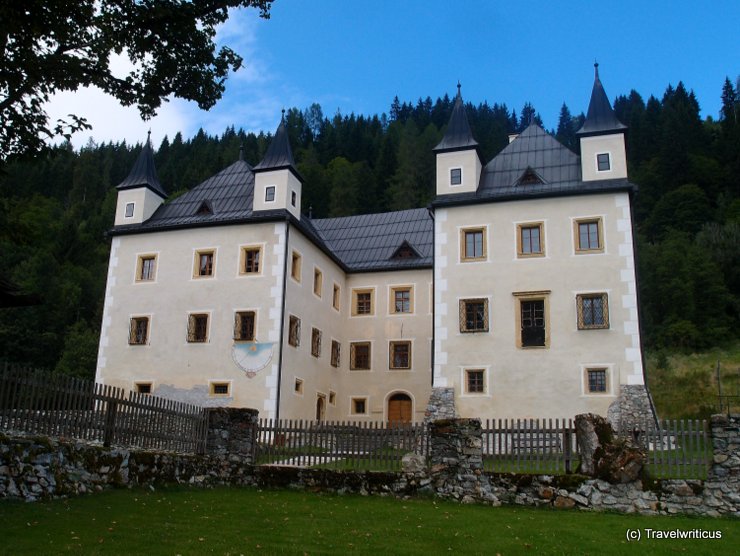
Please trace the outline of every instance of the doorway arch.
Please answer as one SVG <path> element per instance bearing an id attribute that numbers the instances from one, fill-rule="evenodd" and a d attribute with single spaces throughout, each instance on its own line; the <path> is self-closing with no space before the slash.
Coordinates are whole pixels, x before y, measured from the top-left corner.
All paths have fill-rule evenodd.
<path id="1" fill-rule="evenodd" d="M 397 392 L 390 395 L 387 402 L 387 420 L 391 423 L 411 423 L 413 414 L 413 402 L 411 398 L 408 394 L 401 392 Z"/>

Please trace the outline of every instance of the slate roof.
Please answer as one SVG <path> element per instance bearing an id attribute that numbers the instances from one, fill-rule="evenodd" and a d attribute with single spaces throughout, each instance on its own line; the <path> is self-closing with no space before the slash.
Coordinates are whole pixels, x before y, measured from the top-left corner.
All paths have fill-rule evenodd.
<path id="1" fill-rule="evenodd" d="M 289 169 L 300 178 L 297 173 L 284 118 L 284 111 L 283 116 L 274 136 L 263 158 L 254 168 L 255 172 L 283 169 Z"/>
<path id="2" fill-rule="evenodd" d="M 325 219 L 315 219 L 310 222 L 320 235 L 328 248 L 343 262 L 350 271 L 367 271 L 427 267 L 432 267 L 433 243 L 433 221 L 427 208 Z M 415 258 L 396 259 L 392 257 L 405 240 L 421 257 Z"/>
<path id="3" fill-rule="evenodd" d="M 596 135 L 628 129 L 627 127 L 618 120 L 613 110 L 599 77 L 598 68 L 598 63 L 594 63 L 595 75 L 593 88 L 586 119 L 583 125 L 577 132 L 578 135 Z"/>
<path id="4" fill-rule="evenodd" d="M 167 196 L 158 179 L 155 168 L 149 133 L 145 144 L 138 156 L 137 160 L 129 174 L 117 187 L 118 190 L 130 189 L 145 186 L 165 199 Z"/>
<path id="5" fill-rule="evenodd" d="M 469 149 L 475 148 L 478 144 L 473 137 L 464 106 L 461 95 L 459 82 L 458 85 L 458 91 L 445 135 L 437 146 L 433 150 L 438 153 Z"/>

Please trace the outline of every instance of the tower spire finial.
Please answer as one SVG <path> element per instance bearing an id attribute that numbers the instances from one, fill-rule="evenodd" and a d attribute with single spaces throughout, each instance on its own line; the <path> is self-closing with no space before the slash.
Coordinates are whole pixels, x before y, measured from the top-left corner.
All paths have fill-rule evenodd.
<path id="1" fill-rule="evenodd" d="M 594 63 L 595 73 L 595 79 L 599 79 L 599 74 L 598 70 L 599 64 L 596 60 Z"/>
<path id="2" fill-rule="evenodd" d="M 459 80 L 458 79 L 457 86 L 457 96 L 460 97 L 461 97 L 461 84 Z"/>
<path id="3" fill-rule="evenodd" d="M 239 161 L 243 162 L 244 160 L 244 146 L 243 142 L 240 143 L 239 154 Z"/>
<path id="4" fill-rule="evenodd" d="M 284 122 L 285 120 L 285 112 L 286 112 L 285 108 L 282 108 L 281 114 L 282 112 L 281 118 L 281 122 Z"/>

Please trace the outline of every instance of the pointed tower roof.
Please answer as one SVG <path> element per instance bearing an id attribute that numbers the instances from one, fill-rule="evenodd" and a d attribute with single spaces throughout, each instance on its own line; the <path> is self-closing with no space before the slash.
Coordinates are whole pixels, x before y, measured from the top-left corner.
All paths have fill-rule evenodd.
<path id="1" fill-rule="evenodd" d="M 148 132 L 147 140 L 127 178 L 122 181 L 117 187 L 118 190 L 132 189 L 142 187 L 146 187 L 164 198 L 168 197 L 158 179 L 154 163 L 150 137 L 151 132 Z"/>
<path id="2" fill-rule="evenodd" d="M 283 110 L 281 121 L 269 146 L 263 159 L 253 168 L 254 172 L 260 172 L 283 169 L 288 169 L 301 180 L 296 168 L 285 123 L 285 111 Z"/>
<path id="3" fill-rule="evenodd" d="M 437 146 L 432 150 L 437 153 L 471 149 L 475 148 L 478 144 L 473 137 L 469 124 L 460 91 L 461 87 L 459 81 L 457 86 L 458 90 L 452 112 L 445 135 Z"/>
<path id="4" fill-rule="evenodd" d="M 583 125 L 577 133 L 579 135 L 597 135 L 616 132 L 622 132 L 628 128 L 618 120 L 613 110 L 599 77 L 598 67 L 598 63 L 594 63 L 595 73 L 594 83 L 586 119 Z"/>

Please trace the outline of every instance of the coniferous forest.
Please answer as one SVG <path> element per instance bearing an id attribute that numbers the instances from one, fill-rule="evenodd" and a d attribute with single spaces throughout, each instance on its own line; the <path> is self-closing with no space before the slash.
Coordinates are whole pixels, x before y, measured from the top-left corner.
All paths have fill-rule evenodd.
<path id="1" fill-rule="evenodd" d="M 668 87 L 660 99 L 652 96 L 646 100 L 634 90 L 615 99 L 614 108 L 621 121 L 629 126 L 627 139 L 630 179 L 640 187 L 635 199 L 638 269 L 644 340 L 650 348 L 693 350 L 728 344 L 740 335 L 740 82 L 727 81 L 716 90 L 722 99 L 721 113 L 701 119 L 697 98 L 681 83 Z M 124 143 L 89 144 L 77 153 L 67 143 L 35 159 L 17 160 L 7 165 L 0 177 L 0 251 L 4 265 L 2 276 L 27 293 L 39 295 L 43 303 L 30 307 L 4 309 L 0 327 L 0 352 L 6 360 L 92 378 L 95 370 L 110 243 L 105 232 L 112 226 L 116 197 L 115 186 L 127 176 L 142 146 Z M 433 199 L 435 163 L 432 150 L 444 133 L 454 100 L 446 96 L 435 101 L 428 97 L 412 104 L 394 99 L 387 114 L 369 116 L 336 114 L 327 118 L 318 104 L 285 113 L 298 170 L 305 179 L 302 210 L 315 218 L 403 209 L 427 205 Z M 166 137 L 154 148 L 159 178 L 171 200 L 235 161 L 243 144 L 246 161 L 254 165 L 262 158 L 271 135 L 247 133 L 232 127 L 213 137 L 200 130 L 193 138 Z M 528 103 L 517 112 L 502 104 L 467 104 L 467 114 L 485 163 L 508 144 L 508 134 L 520 131 L 532 120 L 542 122 L 534 107 Z M 576 134 L 584 115 L 573 115 L 563 104 L 554 136 L 577 153 Z"/>

